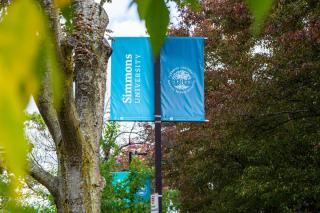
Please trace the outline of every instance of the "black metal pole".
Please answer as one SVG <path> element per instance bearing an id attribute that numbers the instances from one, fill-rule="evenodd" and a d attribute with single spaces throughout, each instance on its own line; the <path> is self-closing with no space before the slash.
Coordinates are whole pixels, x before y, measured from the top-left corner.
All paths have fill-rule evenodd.
<path id="1" fill-rule="evenodd" d="M 154 67 L 155 73 L 154 77 L 155 95 L 155 192 L 158 193 L 159 197 L 158 201 L 159 205 L 159 211 L 157 212 L 161 213 L 162 211 L 162 185 L 161 164 L 161 160 L 162 156 L 161 147 L 161 97 L 160 76 L 160 60 L 159 56 L 158 56 L 155 62 Z"/>
<path id="2" fill-rule="evenodd" d="M 130 167 L 132 160 L 132 156 L 133 154 L 130 150 L 129 153 L 129 167 Z"/>

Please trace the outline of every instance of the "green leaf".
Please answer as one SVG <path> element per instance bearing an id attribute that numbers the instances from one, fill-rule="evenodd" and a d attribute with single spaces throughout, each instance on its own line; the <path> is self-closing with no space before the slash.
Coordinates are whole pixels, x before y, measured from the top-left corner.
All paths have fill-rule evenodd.
<path id="1" fill-rule="evenodd" d="M 37 96 L 42 78 L 45 70 L 49 68 L 52 72 L 53 83 L 53 92 L 55 96 L 59 95 L 59 87 L 61 80 L 61 75 L 56 56 L 54 44 L 47 25 L 47 20 L 38 6 L 31 0 L 22 0 L 18 1 L 14 1 L 9 7 L 7 12 L 0 23 L 0 118 L 0 147 L 4 150 L 3 159 L 3 163 L 10 173 L 13 173 L 12 190 L 13 195 L 19 193 L 14 189 L 20 185 L 19 177 L 25 175 L 27 164 L 27 154 L 30 149 L 28 144 L 24 136 L 24 126 L 25 116 L 24 111 L 31 95 Z"/>
<path id="2" fill-rule="evenodd" d="M 0 145 L 4 151 L 4 162 L 7 168 L 18 177 L 25 174 L 26 162 L 28 149 L 28 145 L 24 137 L 23 123 L 24 121 L 24 109 L 31 94 L 36 94 L 39 87 L 38 73 L 34 71 L 35 60 L 43 37 L 45 33 L 44 27 L 43 16 L 37 5 L 28 0 L 20 0 L 13 3 L 8 9 L 8 13 L 4 16 L 0 26 L 0 108 Z M 12 182 L 14 186 L 19 186 L 19 181 L 17 180 Z"/>
<path id="3" fill-rule="evenodd" d="M 150 4 L 152 0 L 136 0 L 136 2 L 138 6 L 137 8 L 138 10 L 139 15 L 141 19 L 145 19 L 147 18 L 147 14 L 149 9 Z"/>
<path id="4" fill-rule="evenodd" d="M 157 57 L 159 53 L 161 47 L 165 40 L 167 31 L 168 30 L 169 20 L 169 11 L 166 5 L 164 0 L 136 0 L 137 5 L 138 7 L 138 11 L 140 18 L 145 20 L 148 33 L 149 33 L 152 47 L 153 51 L 154 57 Z"/>
<path id="5" fill-rule="evenodd" d="M 62 8 L 70 4 L 71 2 L 71 0 L 54 0 L 54 3 L 55 7 L 60 8 Z"/>
<path id="6" fill-rule="evenodd" d="M 253 32 L 254 34 L 258 34 L 260 31 L 269 12 L 272 6 L 273 2 L 273 0 L 246 0 L 248 6 L 254 17 L 254 21 L 252 27 Z"/>

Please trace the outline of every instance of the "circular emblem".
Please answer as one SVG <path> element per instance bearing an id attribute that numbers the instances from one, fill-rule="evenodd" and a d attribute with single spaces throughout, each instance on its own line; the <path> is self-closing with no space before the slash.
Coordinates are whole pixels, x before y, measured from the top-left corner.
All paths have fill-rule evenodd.
<path id="1" fill-rule="evenodd" d="M 174 69 L 170 72 L 170 73 L 168 82 L 170 86 L 175 92 L 180 93 L 186 93 L 190 91 L 193 87 L 194 83 L 194 78 L 192 73 L 191 70 L 185 67 L 178 67 Z"/>

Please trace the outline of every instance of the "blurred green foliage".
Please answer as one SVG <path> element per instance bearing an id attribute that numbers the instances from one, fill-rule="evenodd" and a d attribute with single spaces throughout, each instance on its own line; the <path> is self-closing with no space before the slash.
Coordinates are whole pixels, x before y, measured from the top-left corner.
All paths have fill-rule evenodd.
<path id="1" fill-rule="evenodd" d="M 149 33 L 153 52 L 155 59 L 158 55 L 161 47 L 164 42 L 168 28 L 169 24 L 169 11 L 164 0 L 136 0 L 138 7 L 138 11 L 141 19 L 145 20 L 148 33 Z"/>
<path id="2" fill-rule="evenodd" d="M 10 179 L 8 174 L 2 173 L 4 174 L 0 174 L 0 210 L 1 212 L 6 211 L 4 212 L 30 213 L 34 213 L 39 212 L 34 207 L 27 205 L 22 204 L 24 203 L 18 202 L 13 198 L 10 195 L 11 191 L 10 186 Z"/>
<path id="3" fill-rule="evenodd" d="M 172 189 L 168 188 L 170 189 L 165 189 L 163 193 L 163 207 L 162 212 L 165 213 L 168 211 L 178 211 L 181 209 L 180 196 L 180 191 L 176 189 Z"/>
<path id="4" fill-rule="evenodd" d="M 39 79 L 41 79 L 42 73 L 36 71 L 34 65 L 36 61 L 37 54 L 45 33 L 45 29 L 43 16 L 41 12 L 33 2 L 26 0 L 21 0 L 9 6 L 7 15 L 4 15 L 3 19 L 0 23 L 0 91 L 0 145 L 4 150 L 5 165 L 17 176 L 24 175 L 26 166 L 26 158 L 28 147 L 24 137 L 23 127 L 24 115 L 23 111 L 28 101 L 31 94 L 36 94 L 39 87 Z M 18 185 L 18 181 L 14 181 L 14 185 Z"/>
<path id="5" fill-rule="evenodd" d="M 23 125 L 25 118 L 24 111 L 31 95 L 37 96 L 42 78 L 46 67 L 50 67 L 53 80 L 53 92 L 56 98 L 59 96 L 59 86 L 61 78 L 54 48 L 54 43 L 48 28 L 48 24 L 45 16 L 37 3 L 31 0 L 22 0 L 9 3 L 1 8 L 0 31 L 0 110 L 0 146 L 3 150 L 2 156 L 3 160 L 1 166 L 6 167 L 12 174 L 9 188 L 10 194 L 18 198 L 19 195 L 15 189 L 20 186 L 19 178 L 25 175 L 27 165 L 26 161 L 29 148 L 24 136 Z"/>

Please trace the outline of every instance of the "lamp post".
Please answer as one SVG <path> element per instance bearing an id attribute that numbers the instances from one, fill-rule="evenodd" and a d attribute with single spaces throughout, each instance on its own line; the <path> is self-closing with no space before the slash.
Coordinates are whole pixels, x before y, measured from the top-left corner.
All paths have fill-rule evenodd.
<path id="1" fill-rule="evenodd" d="M 154 70 L 155 74 L 154 77 L 155 95 L 154 93 L 155 101 L 155 191 L 158 195 L 158 202 L 159 206 L 158 211 L 160 213 L 162 212 L 162 184 L 161 163 L 162 158 L 161 141 L 161 95 L 160 74 L 160 57 L 158 56 L 154 64 Z"/>

